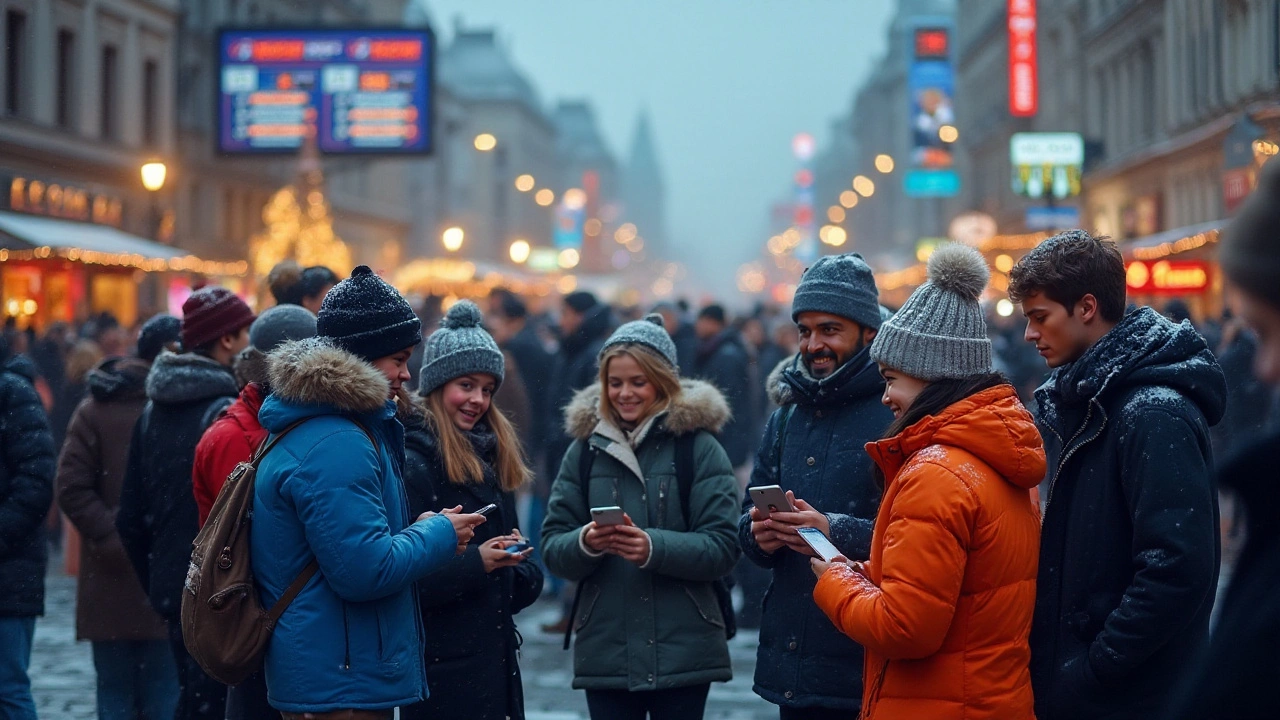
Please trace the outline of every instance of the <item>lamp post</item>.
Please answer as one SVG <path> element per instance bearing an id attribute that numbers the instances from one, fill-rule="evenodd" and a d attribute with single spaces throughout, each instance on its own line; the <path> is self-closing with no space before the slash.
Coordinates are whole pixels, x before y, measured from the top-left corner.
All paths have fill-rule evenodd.
<path id="1" fill-rule="evenodd" d="M 148 191 L 150 199 L 149 225 L 148 229 L 151 239 L 159 240 L 161 219 L 158 203 L 158 193 L 164 186 L 167 174 L 167 167 L 162 161 L 150 161 L 141 166 L 141 178 L 144 188 Z"/>

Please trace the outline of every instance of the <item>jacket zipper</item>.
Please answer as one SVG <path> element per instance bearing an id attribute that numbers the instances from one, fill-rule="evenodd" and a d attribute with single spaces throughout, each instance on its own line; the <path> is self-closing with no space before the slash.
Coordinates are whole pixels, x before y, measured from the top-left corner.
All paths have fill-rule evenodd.
<path id="1" fill-rule="evenodd" d="M 347 607 L 347 603 L 343 601 L 342 606 L 343 614 L 344 636 L 344 669 L 350 670 L 351 665 L 350 656 L 349 625 Z"/>
<path id="2" fill-rule="evenodd" d="M 870 693 L 871 697 L 865 703 L 867 711 L 865 715 L 861 716 L 860 720 L 871 720 L 873 708 L 879 697 L 886 678 L 889 662 L 887 659 L 882 665 L 876 681 Z"/>
<path id="3" fill-rule="evenodd" d="M 1091 442 L 1099 436 L 1106 425 L 1105 419 L 1095 435 L 1083 441 L 1077 445 L 1071 446 L 1084 432 L 1091 417 L 1096 400 L 1092 400 L 1089 405 L 1083 422 L 1080 428 L 1064 446 L 1068 448 L 1067 454 L 1059 461 L 1049 488 L 1049 496 L 1046 501 L 1045 511 L 1047 516 L 1048 508 L 1052 501 L 1057 482 L 1062 470 L 1073 455 L 1082 447 Z M 1061 443 L 1061 436 L 1054 430 L 1055 435 Z"/>

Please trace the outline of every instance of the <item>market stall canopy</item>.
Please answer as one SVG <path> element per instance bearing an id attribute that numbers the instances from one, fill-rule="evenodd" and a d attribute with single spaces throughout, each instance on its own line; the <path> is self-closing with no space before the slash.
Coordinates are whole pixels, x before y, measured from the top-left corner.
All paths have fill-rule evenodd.
<path id="1" fill-rule="evenodd" d="M 1194 249 L 1204 245 L 1217 242 L 1220 230 L 1227 224 L 1227 220 L 1216 220 L 1208 222 L 1167 230 L 1123 243 L 1122 248 L 1126 256 L 1142 260 L 1151 260 Z"/>
<path id="2" fill-rule="evenodd" d="M 46 259 L 57 257 L 90 264 L 129 267 L 155 272 L 162 271 L 191 272 L 209 275 L 242 276 L 249 270 L 245 261 L 231 262 L 207 261 L 178 249 L 145 239 L 110 226 L 0 211 L 0 259 Z"/>

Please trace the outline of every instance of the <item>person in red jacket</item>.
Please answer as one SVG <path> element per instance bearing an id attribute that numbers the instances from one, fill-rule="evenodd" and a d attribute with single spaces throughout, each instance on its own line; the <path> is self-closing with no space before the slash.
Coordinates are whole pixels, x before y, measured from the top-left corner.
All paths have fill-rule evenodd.
<path id="1" fill-rule="evenodd" d="M 249 460 L 268 433 L 258 422 L 258 411 L 269 390 L 267 382 L 266 355 L 285 341 L 310 338 L 316 334 L 316 317 L 309 311 L 297 305 L 280 305 L 264 311 L 250 327 L 250 344 L 235 360 L 235 371 L 241 390 L 238 397 L 205 432 L 197 446 L 193 474 L 193 489 L 198 509 L 199 525 L 203 527 L 223 484 L 238 463 Z"/>
<path id="2" fill-rule="evenodd" d="M 250 344 L 235 360 L 235 374 L 242 389 L 238 397 L 205 432 L 197 446 L 193 474 L 193 490 L 198 509 L 199 523 L 203 527 L 226 479 L 239 462 L 248 461 L 269 433 L 258 421 L 258 411 L 269 392 L 266 355 L 284 342 L 315 337 L 317 330 L 317 319 L 309 310 L 297 305 L 280 305 L 264 311 L 250 327 Z M 229 688 L 225 714 L 228 720 L 263 720 L 282 717 L 268 704 L 266 684 L 261 673 L 256 673 L 239 685 Z"/>

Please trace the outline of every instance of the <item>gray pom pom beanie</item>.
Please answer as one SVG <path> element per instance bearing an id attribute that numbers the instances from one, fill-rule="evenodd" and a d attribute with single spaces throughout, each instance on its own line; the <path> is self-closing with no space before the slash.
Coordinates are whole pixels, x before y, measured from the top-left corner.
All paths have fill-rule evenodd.
<path id="1" fill-rule="evenodd" d="M 877 288 L 872 270 L 859 254 L 855 252 L 821 258 L 804 272 L 793 298 L 792 317 L 795 321 L 802 312 L 817 312 L 828 313 L 852 320 L 867 328 L 878 329 L 882 322 Z"/>
<path id="2" fill-rule="evenodd" d="M 871 347 L 871 360 L 921 380 L 957 379 L 992 371 L 992 349 L 986 330 L 985 316 L 979 301 L 989 279 L 989 272 L 985 259 L 973 248 L 955 243 L 938 247 L 928 261 L 928 282 L 915 290 L 900 310 L 881 327 Z"/>
<path id="3" fill-rule="evenodd" d="M 471 300 L 461 300 L 452 306 L 441 321 L 439 329 L 432 333 L 425 343 L 423 363 L 419 378 L 419 394 L 425 396 L 454 379 L 465 375 L 482 373 L 492 375 L 500 386 L 504 378 L 505 364 L 503 355 L 494 339 L 482 326 L 483 317 L 480 308 Z"/>
<path id="4" fill-rule="evenodd" d="M 637 344 L 653 350 L 658 356 L 664 359 L 674 368 L 678 368 L 677 350 L 674 342 L 664 328 L 662 316 L 653 312 L 642 319 L 623 324 L 613 333 L 603 346 L 598 357 L 602 358 L 609 348 L 623 344 Z"/>

